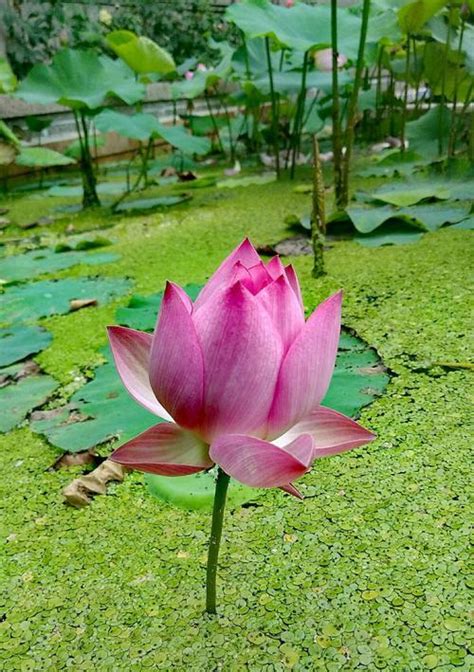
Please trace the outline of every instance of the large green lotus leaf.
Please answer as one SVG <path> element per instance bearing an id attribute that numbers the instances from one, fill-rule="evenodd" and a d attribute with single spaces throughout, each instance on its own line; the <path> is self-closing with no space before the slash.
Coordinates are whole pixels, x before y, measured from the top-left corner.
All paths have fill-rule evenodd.
<path id="1" fill-rule="evenodd" d="M 2 297 L 2 322 L 11 323 L 22 321 L 33 321 L 42 317 L 67 313 L 70 309 L 70 301 L 74 299 L 95 299 L 99 304 L 105 303 L 122 295 L 129 291 L 131 284 L 129 280 L 122 278 L 68 278 L 55 281 L 51 280 L 40 281 L 24 285 L 12 286 L 6 289 Z"/>
<path id="2" fill-rule="evenodd" d="M 89 253 L 86 251 L 70 251 L 58 253 L 50 249 L 37 249 L 22 254 L 5 257 L 0 260 L 0 280 L 4 282 L 13 282 L 26 281 L 45 273 L 50 273 L 80 264 L 94 265 L 108 263 L 118 260 L 119 256 L 111 253 Z"/>
<path id="3" fill-rule="evenodd" d="M 400 27 L 406 34 L 417 34 L 426 22 L 447 4 L 447 0 L 414 0 L 399 9 L 398 14 Z"/>
<path id="4" fill-rule="evenodd" d="M 444 188 L 437 185 L 435 186 L 427 182 L 415 184 L 412 186 L 408 184 L 395 185 L 389 188 L 384 187 L 373 192 L 373 198 L 396 206 L 403 207 L 413 205 L 427 199 L 432 199 L 445 200 L 450 198 L 451 194 L 448 188 Z"/>
<path id="5" fill-rule="evenodd" d="M 464 102 L 471 97 L 474 81 L 472 75 L 469 71 L 462 63 L 458 63 L 459 58 L 457 52 L 452 50 L 446 54 L 446 49 L 445 44 L 439 44 L 435 42 L 430 42 L 425 45 L 423 63 L 423 76 L 429 85 L 432 92 L 435 96 L 439 96 L 443 95 L 450 101 L 457 100 L 458 103 Z M 472 34 L 470 39 L 474 38 Z"/>
<path id="6" fill-rule="evenodd" d="M 46 167 L 75 164 L 75 160 L 65 155 L 45 147 L 23 147 L 20 151 L 15 160 L 17 165 L 33 167 Z"/>
<path id="7" fill-rule="evenodd" d="M 127 30 L 113 31 L 107 35 L 106 40 L 107 45 L 135 72 L 139 74 L 148 74 L 152 73 L 163 74 L 167 74 L 175 71 L 176 67 L 173 59 L 171 55 L 152 40 L 144 36 L 138 36 L 132 32 Z"/>
<path id="8" fill-rule="evenodd" d="M 15 89 L 17 85 L 17 79 L 7 59 L 3 58 L 0 58 L 0 94 L 8 94 L 12 93 Z"/>
<path id="9" fill-rule="evenodd" d="M 121 113 L 111 109 L 106 109 L 94 118 L 94 122 L 99 131 L 104 133 L 109 132 L 115 132 L 125 137 L 141 141 L 148 141 L 156 131 L 155 125 L 156 119 L 153 115 L 144 113 L 137 113 L 130 115 Z"/>
<path id="10" fill-rule="evenodd" d="M 36 375 L 26 377 L 13 384 L 13 383 L 0 388 L 0 432 L 7 432 L 21 422 L 31 410 L 42 405 L 56 388 L 58 384 L 52 377 L 44 375 Z"/>
<path id="11" fill-rule="evenodd" d="M 299 92 L 301 88 L 301 82 L 302 76 L 300 71 L 294 70 L 286 70 L 288 71 L 274 72 L 273 79 L 274 89 L 278 92 L 284 94 L 295 94 Z M 307 73 L 306 79 L 306 87 L 320 89 L 328 94 L 332 87 L 331 80 L 331 74 L 326 72 L 315 71 Z M 259 90 L 263 94 L 267 95 L 270 91 L 270 84 L 268 74 L 262 73 L 253 83 Z M 339 85 L 344 86 L 353 80 L 349 72 L 342 71 L 339 77 Z"/>
<path id="12" fill-rule="evenodd" d="M 389 45 L 400 42 L 401 37 L 401 32 L 397 14 L 393 7 L 387 7 L 381 10 L 372 3 L 371 14 L 369 19 L 367 37 L 367 44 L 378 43 L 385 45 Z"/>
<path id="13" fill-rule="evenodd" d="M 190 155 L 196 154 L 201 155 L 207 154 L 211 148 L 211 142 L 208 138 L 202 137 L 196 137 L 192 135 L 181 125 L 171 126 L 167 126 L 156 120 L 155 123 L 156 133 L 167 142 L 179 151 L 185 154 Z"/>
<path id="14" fill-rule="evenodd" d="M 346 211 L 359 233 L 371 233 L 389 219 L 404 219 L 408 224 L 412 221 L 428 231 L 435 231 L 445 224 L 457 222 L 468 216 L 471 206 L 455 205 L 440 203 L 432 203 L 400 208 L 388 206 L 374 207 L 350 206 Z"/>
<path id="15" fill-rule="evenodd" d="M 416 120 L 406 124 L 406 136 L 410 144 L 410 149 L 427 159 L 435 160 L 439 156 L 438 147 L 438 139 L 440 131 L 443 137 L 447 138 L 450 130 L 451 118 L 451 112 L 444 107 L 434 106 L 427 112 Z M 444 146 L 446 150 L 447 144 L 445 139 Z"/>
<path id="16" fill-rule="evenodd" d="M 415 230 L 412 226 L 399 223 L 392 225 L 391 221 L 381 225 L 378 230 L 367 234 L 357 234 L 353 239 L 358 243 L 366 247 L 379 247 L 389 245 L 396 245 L 414 243 L 422 239 L 423 233 Z"/>
<path id="17" fill-rule="evenodd" d="M 300 2 L 290 8 L 275 5 L 267 0 L 246 0 L 242 2 L 233 4 L 226 10 L 226 18 L 237 25 L 249 38 L 266 37 L 272 37 L 282 46 L 304 52 L 308 50 L 326 48 L 331 46 L 331 16 L 329 6 L 311 6 Z M 339 43 L 338 48 L 341 53 L 352 59 L 357 56 L 358 42 L 354 37 L 359 35 L 361 24 L 360 18 L 344 8 L 339 8 L 338 13 Z"/>
<path id="18" fill-rule="evenodd" d="M 88 108 L 93 110 L 99 108 L 108 96 L 116 96 L 128 104 L 134 104 L 145 96 L 145 86 L 137 81 L 133 72 L 122 60 L 114 60 L 106 56 L 100 56 L 93 51 L 65 49 L 57 53 L 50 65 L 38 64 L 33 67 L 17 89 L 15 96 L 29 103 L 36 104 L 58 103 L 75 109 Z"/>
<path id="19" fill-rule="evenodd" d="M 52 339 L 51 334 L 42 328 L 35 326 L 16 325 L 8 328 L 4 328 L 0 329 L 0 366 L 3 367 L 23 359 L 31 354 L 38 353 L 49 345 Z"/>
<path id="20" fill-rule="evenodd" d="M 119 213 L 151 210 L 164 207 L 171 207 L 182 203 L 191 199 L 191 196 L 187 195 L 179 195 L 175 196 L 165 196 L 150 198 L 145 198 L 128 201 L 124 201 L 117 206 L 114 211 Z"/>

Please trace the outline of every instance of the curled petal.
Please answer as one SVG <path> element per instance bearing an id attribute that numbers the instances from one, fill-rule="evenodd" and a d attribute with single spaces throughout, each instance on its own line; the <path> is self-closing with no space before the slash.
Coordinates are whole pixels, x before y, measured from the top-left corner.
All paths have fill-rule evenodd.
<path id="1" fill-rule="evenodd" d="M 260 261 L 259 263 L 253 266 L 248 269 L 253 282 L 252 290 L 251 290 L 253 294 L 257 294 L 272 281 L 272 277 L 268 272 L 266 266 Z"/>
<path id="2" fill-rule="evenodd" d="M 203 400 L 203 362 L 201 350 L 192 318 L 189 312 L 189 304 L 175 285 L 168 283 L 165 291 L 156 329 L 153 338 L 150 360 L 150 383 L 157 398 L 170 413 L 177 423 L 189 429 L 194 428 L 200 420 Z"/>
<path id="3" fill-rule="evenodd" d="M 305 499 L 304 498 L 304 497 L 299 491 L 292 483 L 288 483 L 288 484 L 281 486 L 280 485 L 280 489 L 297 498 L 301 500 Z"/>
<path id="4" fill-rule="evenodd" d="M 317 458 L 341 453 L 365 444 L 375 439 L 376 435 L 346 416 L 334 410 L 321 406 L 302 419 L 288 431 L 273 442 L 275 445 L 282 446 L 293 440 L 301 434 L 310 434 L 314 440 L 314 457 Z"/>
<path id="5" fill-rule="evenodd" d="M 179 476 L 195 473 L 214 466 L 208 455 L 208 446 L 189 431 L 184 430 L 175 424 L 167 423 L 161 423 L 152 427 L 123 445 L 113 452 L 111 459 L 129 468 L 165 476 Z"/>
<path id="6" fill-rule="evenodd" d="M 151 387 L 149 379 L 149 364 L 152 341 L 152 335 L 147 333 L 118 326 L 110 326 L 107 331 L 116 367 L 126 389 L 134 399 L 148 410 L 163 419 L 173 421 L 172 417 L 158 401 Z"/>
<path id="7" fill-rule="evenodd" d="M 264 434 L 282 356 L 281 341 L 267 312 L 261 308 L 257 300 L 240 282 L 222 292 L 213 301 L 207 302 L 192 315 L 201 345 L 204 359 L 204 377 L 205 381 L 204 404 L 205 419 L 201 427 L 202 436 L 210 440 L 220 434 L 238 432 Z"/>
<path id="8" fill-rule="evenodd" d="M 279 334 L 283 344 L 285 353 L 293 342 L 305 324 L 303 311 L 285 275 L 281 275 L 278 279 L 272 282 L 259 292 L 257 299 L 267 311 L 271 317 L 276 330 Z"/>
<path id="9" fill-rule="evenodd" d="M 318 407 L 326 392 L 331 379 L 335 363 L 340 331 L 342 292 L 338 292 L 319 305 L 310 317 L 288 351 L 283 361 L 279 375 L 274 399 L 269 417 L 268 436 L 279 436 L 311 411 Z"/>
<path id="10" fill-rule="evenodd" d="M 288 280 L 301 306 L 302 310 L 304 310 L 303 305 L 303 301 L 300 287 L 297 275 L 292 265 L 287 265 L 285 268 L 285 272 Z"/>
<path id="11" fill-rule="evenodd" d="M 216 291 L 221 290 L 234 282 L 234 266 L 239 261 L 244 267 L 248 268 L 258 263 L 260 259 L 258 254 L 249 240 L 245 239 L 222 263 L 206 284 L 195 301 L 195 309 L 201 307 Z"/>
<path id="12" fill-rule="evenodd" d="M 224 471 L 237 480 L 252 487 L 282 487 L 288 491 L 290 483 L 305 474 L 308 470 L 313 460 L 313 439 L 308 435 L 301 435 L 291 443 L 283 448 L 251 436 L 233 434 L 219 437 L 210 447 L 210 456 Z"/>

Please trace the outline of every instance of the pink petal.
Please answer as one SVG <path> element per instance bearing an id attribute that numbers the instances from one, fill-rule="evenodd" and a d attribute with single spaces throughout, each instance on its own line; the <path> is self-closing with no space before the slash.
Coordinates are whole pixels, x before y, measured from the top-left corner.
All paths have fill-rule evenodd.
<path id="1" fill-rule="evenodd" d="M 250 433 L 263 434 L 273 397 L 282 355 L 282 347 L 280 339 L 267 312 L 260 307 L 257 299 L 239 282 L 225 290 L 194 313 L 193 318 L 201 344 L 204 360 L 204 378 L 205 382 L 204 401 L 205 420 L 201 428 L 202 435 L 210 442 L 213 437 L 223 433 Z"/>
<path id="2" fill-rule="evenodd" d="M 203 362 L 201 350 L 187 300 L 182 297 L 182 290 L 168 282 L 164 295 L 160 313 L 153 338 L 150 360 L 150 383 L 156 396 L 165 408 L 167 408 L 177 423 L 189 429 L 195 428 L 201 417 L 203 397 Z"/>
<path id="3" fill-rule="evenodd" d="M 253 266 L 248 268 L 251 277 L 253 282 L 252 293 L 257 294 L 272 281 L 272 277 L 268 272 L 266 266 L 260 261 L 259 263 Z"/>
<path id="4" fill-rule="evenodd" d="M 284 434 L 274 441 L 274 445 L 283 446 L 302 434 L 308 434 L 313 437 L 315 446 L 314 451 L 314 457 L 317 458 L 341 453 L 365 444 L 375 439 L 376 435 L 364 428 L 356 422 L 342 414 L 329 408 L 319 407 L 313 411 Z"/>
<path id="5" fill-rule="evenodd" d="M 149 379 L 149 362 L 153 335 L 119 326 L 110 326 L 107 331 L 116 367 L 122 381 L 129 394 L 139 403 L 154 414 L 166 420 L 174 420 L 158 401 L 151 387 Z"/>
<path id="6" fill-rule="evenodd" d="M 267 270 L 273 280 L 275 280 L 286 271 L 283 265 L 279 256 L 275 256 L 270 259 L 267 265 Z"/>
<path id="7" fill-rule="evenodd" d="M 297 275 L 292 265 L 285 266 L 286 275 L 289 282 L 303 310 L 304 310 L 302 296 L 300 287 Z"/>
<path id="8" fill-rule="evenodd" d="M 304 497 L 299 491 L 292 483 L 288 483 L 288 484 L 281 486 L 280 485 L 280 489 L 297 498 L 301 500 L 305 499 L 304 498 Z"/>
<path id="9" fill-rule="evenodd" d="M 268 436 L 275 437 L 280 435 L 313 410 L 318 407 L 328 388 L 334 368 L 340 331 L 342 292 L 338 292 L 319 305 L 310 317 L 288 351 L 283 361 L 277 383 L 275 396 L 269 417 Z"/>
<path id="10" fill-rule="evenodd" d="M 244 267 L 248 268 L 258 263 L 260 259 L 258 254 L 249 240 L 245 239 L 222 263 L 217 270 L 211 277 L 201 291 L 195 302 L 195 309 L 201 307 L 217 290 L 221 290 L 226 287 L 234 283 L 234 266 L 239 261 Z"/>
<path id="11" fill-rule="evenodd" d="M 284 487 L 288 489 L 290 482 L 300 477 L 306 473 L 311 465 L 313 453 L 313 439 L 308 435 L 302 435 L 290 444 L 283 448 L 251 436 L 233 434 L 219 437 L 210 447 L 210 456 L 224 471 L 237 480 L 252 487 Z"/>
<path id="12" fill-rule="evenodd" d="M 195 473 L 214 465 L 209 457 L 208 446 L 191 433 L 174 424 L 168 423 L 161 423 L 152 427 L 123 445 L 113 452 L 111 459 L 127 467 L 150 473 L 168 476 L 178 476 Z"/>
<path id="13" fill-rule="evenodd" d="M 259 292 L 257 299 L 267 311 L 271 317 L 276 330 L 280 335 L 284 348 L 284 352 L 286 352 L 305 325 L 304 315 L 301 307 L 285 275 L 281 275 L 278 279 L 272 282 Z"/>

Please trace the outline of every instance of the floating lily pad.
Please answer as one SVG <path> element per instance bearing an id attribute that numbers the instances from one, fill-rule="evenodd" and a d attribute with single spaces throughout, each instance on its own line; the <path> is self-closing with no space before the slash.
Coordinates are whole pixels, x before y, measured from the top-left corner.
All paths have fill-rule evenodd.
<path id="1" fill-rule="evenodd" d="M 79 390 L 72 396 L 67 406 L 51 412 L 45 412 L 31 422 L 31 427 L 33 431 L 46 435 L 50 443 L 64 451 L 73 453 L 87 450 L 112 439 L 128 440 L 161 420 L 135 403 L 131 399 L 120 380 L 111 359 L 110 351 L 106 348 L 102 352 L 108 359 L 107 363 L 97 368 L 94 379 Z"/>
<path id="2" fill-rule="evenodd" d="M 39 352 L 48 346 L 52 339 L 52 335 L 41 327 L 19 325 L 13 327 L 0 329 L 0 366 L 6 366 L 23 359 L 32 354 Z"/>
<path id="3" fill-rule="evenodd" d="M 129 280 L 121 278 L 68 278 L 55 281 L 51 280 L 40 281 L 25 285 L 9 287 L 3 295 L 2 320 L 7 323 L 12 323 L 20 321 L 32 321 L 39 318 L 57 314 L 63 314 L 70 311 L 70 301 L 74 299 L 95 299 L 100 304 L 116 298 L 128 292 L 131 285 Z"/>
<path id="4" fill-rule="evenodd" d="M 353 238 L 356 242 L 366 247 L 378 247 L 386 245 L 396 245 L 414 243 L 420 240 L 424 234 L 420 231 L 416 231 L 411 225 L 395 224 L 393 225 L 388 222 L 382 225 L 378 230 L 367 234 L 358 234 Z"/>
<path id="5" fill-rule="evenodd" d="M 450 193 L 449 189 L 441 187 L 438 185 L 434 186 L 429 184 L 418 185 L 414 186 L 404 184 L 402 185 L 396 185 L 390 188 L 381 188 L 373 193 L 373 198 L 396 206 L 404 207 L 413 205 L 427 199 L 433 199 L 444 200 L 450 198 Z"/>
<path id="6" fill-rule="evenodd" d="M 223 180 L 217 182 L 217 188 L 231 188 L 244 187 L 248 186 L 266 184 L 272 182 L 276 180 L 276 174 L 270 173 L 269 174 L 249 176 L 240 178 L 230 178 Z"/>
<path id="7" fill-rule="evenodd" d="M 469 214 L 470 206 L 455 205 L 440 203 L 429 203 L 402 208 L 398 208 L 388 205 L 377 207 L 349 206 L 346 211 L 357 230 L 361 233 L 371 233 L 389 219 L 402 219 L 408 222 L 412 221 L 428 231 L 434 231 L 438 229 L 444 224 L 460 221 Z"/>
<path id="8" fill-rule="evenodd" d="M 55 197 L 82 197 L 83 193 L 83 189 L 82 186 L 55 185 L 48 190 L 47 195 Z M 118 182 L 106 182 L 97 184 L 97 193 L 100 195 L 119 195 L 125 192 L 127 189 L 126 183 Z"/>
<path id="9" fill-rule="evenodd" d="M 56 388 L 59 384 L 52 377 L 45 375 L 35 375 L 26 377 L 13 384 L 0 388 L 0 432 L 7 432 L 21 422 L 31 410 L 42 405 Z"/>
<path id="10" fill-rule="evenodd" d="M 170 207 L 182 203 L 191 199 L 191 196 L 187 195 L 181 195 L 177 196 L 166 196 L 151 198 L 138 199 L 131 201 L 125 201 L 119 204 L 115 209 L 116 212 L 124 212 L 137 211 L 150 210 L 163 207 Z"/>
<path id="11" fill-rule="evenodd" d="M 465 230 L 473 230 L 474 228 L 474 216 L 471 216 L 457 223 L 450 228 L 456 229 Z"/>
<path id="12" fill-rule="evenodd" d="M 118 255 L 110 253 L 91 254 L 78 251 L 56 252 L 50 249 L 38 249 L 21 254 L 7 257 L 0 260 L 0 278 L 4 281 L 11 282 L 26 281 L 45 273 L 50 273 L 80 264 L 95 265 L 109 263 L 118 259 Z"/>

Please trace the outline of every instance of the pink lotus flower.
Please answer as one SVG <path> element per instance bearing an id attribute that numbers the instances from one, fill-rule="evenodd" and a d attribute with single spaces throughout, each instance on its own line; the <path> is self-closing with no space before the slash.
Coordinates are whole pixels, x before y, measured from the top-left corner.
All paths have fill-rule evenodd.
<path id="1" fill-rule="evenodd" d="M 294 0 L 286 0 L 285 5 L 288 9 L 289 8 L 293 7 L 295 3 Z"/>
<path id="2" fill-rule="evenodd" d="M 190 80 L 193 79 L 194 75 L 194 72 L 190 70 L 189 70 L 184 73 L 184 77 L 186 80 Z"/>
<path id="3" fill-rule="evenodd" d="M 168 282 L 154 335 L 118 326 L 109 327 L 109 337 L 117 369 L 127 390 L 136 401 L 164 420 L 118 448 L 111 458 L 129 468 L 169 476 L 178 476 L 206 470 L 217 464 L 227 474 L 247 485 L 260 488 L 279 487 L 297 496 L 298 492 L 292 483 L 308 471 L 315 459 L 343 452 L 371 441 L 374 435 L 349 418 L 320 404 L 326 393 L 333 373 L 339 339 L 342 293 L 338 292 L 323 302 L 305 322 L 301 293 L 295 271 L 275 257 L 265 266 L 249 241 L 245 240 L 221 265 L 203 288 L 194 304 L 179 286 Z"/>

